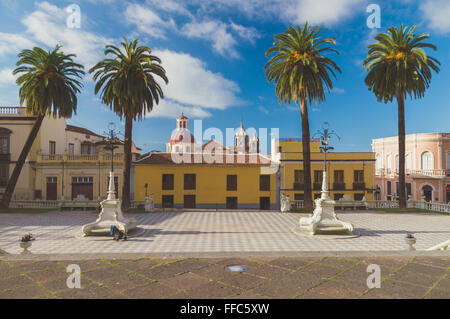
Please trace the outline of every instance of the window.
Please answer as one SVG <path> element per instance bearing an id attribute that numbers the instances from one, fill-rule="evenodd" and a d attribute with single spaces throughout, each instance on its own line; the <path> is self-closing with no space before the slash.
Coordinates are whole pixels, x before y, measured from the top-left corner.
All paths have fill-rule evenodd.
<path id="1" fill-rule="evenodd" d="M 260 210 L 270 210 L 270 197 L 260 197 Z"/>
<path id="2" fill-rule="evenodd" d="M 345 183 L 344 182 L 344 171 L 342 170 L 335 170 L 334 173 L 334 183 L 339 184 Z"/>
<path id="3" fill-rule="evenodd" d="M 295 170 L 294 173 L 294 177 L 295 183 L 304 183 L 304 171 L 302 170 Z"/>
<path id="4" fill-rule="evenodd" d="M 364 183 L 364 171 L 362 170 L 355 170 L 354 173 L 354 182 L 357 183 Z"/>
<path id="5" fill-rule="evenodd" d="M 260 175 L 260 191 L 270 191 L 270 175 Z"/>
<path id="6" fill-rule="evenodd" d="M 56 142 L 53 141 L 49 141 L 49 155 L 55 155 L 56 153 Z"/>
<path id="7" fill-rule="evenodd" d="M 424 170 L 433 170 L 434 168 L 434 160 L 433 155 L 431 152 L 427 151 L 423 153 L 422 152 L 421 161 L 421 169 Z"/>
<path id="8" fill-rule="evenodd" d="M 399 169 L 399 157 L 398 153 L 395 157 L 395 169 L 398 173 Z"/>
<path id="9" fill-rule="evenodd" d="M 354 199 L 355 201 L 359 201 L 363 200 L 364 196 L 363 192 L 362 194 L 360 193 L 355 193 L 354 195 Z"/>
<path id="10" fill-rule="evenodd" d="M 319 193 L 314 193 L 314 200 L 317 199 L 319 199 L 321 196 L 321 194 Z"/>
<path id="11" fill-rule="evenodd" d="M 295 193 L 294 196 L 294 200 L 304 200 L 304 194 L 302 193 Z"/>
<path id="12" fill-rule="evenodd" d="M 93 183 L 93 177 L 72 177 L 72 183 Z"/>
<path id="13" fill-rule="evenodd" d="M 0 186 L 6 186 L 9 178 L 9 164 L 4 164 L 0 165 Z"/>
<path id="14" fill-rule="evenodd" d="M 184 195 L 184 208 L 196 208 L 196 206 L 195 195 Z"/>
<path id="15" fill-rule="evenodd" d="M 390 174 L 392 166 L 391 165 L 391 157 L 389 153 L 387 156 L 386 154 L 386 166 L 385 164 L 387 172 L 389 174 Z"/>
<path id="16" fill-rule="evenodd" d="M 314 183 L 317 183 L 322 184 L 323 178 L 323 171 L 321 170 L 315 170 L 314 173 Z"/>
<path id="17" fill-rule="evenodd" d="M 376 157 L 376 170 L 381 170 L 382 168 L 382 158 L 380 154 L 377 154 Z"/>
<path id="18" fill-rule="evenodd" d="M 237 175 L 227 175 L 227 191 L 236 191 L 237 189 Z"/>
<path id="19" fill-rule="evenodd" d="M 386 188 L 387 200 L 391 200 L 392 189 L 392 185 L 391 181 L 387 181 L 386 184 Z"/>
<path id="20" fill-rule="evenodd" d="M 172 174 L 163 174 L 162 177 L 162 189 L 165 190 L 173 190 L 174 188 L 174 175 Z"/>
<path id="21" fill-rule="evenodd" d="M 334 194 L 334 198 L 335 202 L 337 200 L 339 200 L 344 197 L 344 194 L 340 193 L 336 193 Z"/>
<path id="22" fill-rule="evenodd" d="M 184 174 L 184 189 L 187 190 L 195 190 L 196 188 L 196 175 L 194 174 Z"/>
<path id="23" fill-rule="evenodd" d="M 81 154 L 84 155 L 89 155 L 90 153 L 90 145 L 85 143 L 81 144 Z"/>
<path id="24" fill-rule="evenodd" d="M 70 143 L 69 144 L 68 155 L 72 155 L 70 156 L 74 155 L 74 144 Z"/>
<path id="25" fill-rule="evenodd" d="M 0 135 L 0 154 L 9 154 L 9 146 L 10 136 L 8 135 Z"/>
<path id="26" fill-rule="evenodd" d="M 405 157 L 405 167 L 406 171 L 410 171 L 411 169 L 411 156 L 410 154 L 406 154 Z"/>

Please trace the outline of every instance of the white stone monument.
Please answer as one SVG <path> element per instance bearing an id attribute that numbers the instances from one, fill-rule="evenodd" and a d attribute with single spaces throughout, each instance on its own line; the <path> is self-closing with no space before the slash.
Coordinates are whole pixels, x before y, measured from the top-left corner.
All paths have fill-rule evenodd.
<path id="1" fill-rule="evenodd" d="M 137 220 L 133 218 L 125 219 L 121 210 L 121 201 L 115 198 L 114 179 L 114 173 L 110 171 L 109 188 L 107 194 L 107 199 L 101 202 L 102 209 L 97 220 L 93 223 L 88 224 L 83 226 L 82 229 L 83 236 L 102 236 L 109 235 L 111 226 L 114 225 L 126 235 L 130 230 L 136 228 L 137 224 Z"/>
<path id="2" fill-rule="evenodd" d="M 281 212 L 290 212 L 291 208 L 290 200 L 288 195 L 282 194 L 281 195 Z"/>
<path id="3" fill-rule="evenodd" d="M 146 197 L 145 205 L 144 206 L 145 212 L 152 212 L 154 209 L 154 204 L 153 195 L 151 195 Z"/>
<path id="4" fill-rule="evenodd" d="M 323 181 L 322 185 L 321 198 L 315 200 L 315 208 L 312 217 L 301 217 L 299 223 L 301 229 L 308 232 L 313 235 L 320 234 L 330 234 L 334 235 L 339 234 L 351 235 L 354 229 L 352 224 L 346 222 L 340 221 L 337 217 L 335 210 L 335 201 L 330 199 L 329 195 L 326 170 L 323 170 Z"/>

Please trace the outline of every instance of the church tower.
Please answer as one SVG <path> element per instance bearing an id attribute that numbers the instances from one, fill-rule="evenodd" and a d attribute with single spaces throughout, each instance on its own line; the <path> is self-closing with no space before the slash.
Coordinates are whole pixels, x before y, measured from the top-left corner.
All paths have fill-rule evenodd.
<path id="1" fill-rule="evenodd" d="M 259 153 L 259 140 L 256 134 L 256 131 L 254 131 L 252 138 L 250 140 L 249 153 Z"/>
<path id="2" fill-rule="evenodd" d="M 248 135 L 243 126 L 243 124 L 241 120 L 241 124 L 235 135 L 235 150 L 237 154 L 243 154 L 248 153 L 249 149 L 249 139 Z"/>

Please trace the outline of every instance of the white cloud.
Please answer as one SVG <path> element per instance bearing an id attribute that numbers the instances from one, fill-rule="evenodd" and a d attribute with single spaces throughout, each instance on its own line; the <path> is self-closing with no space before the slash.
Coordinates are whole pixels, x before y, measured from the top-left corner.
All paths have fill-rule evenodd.
<path id="1" fill-rule="evenodd" d="M 242 102 L 237 96 L 240 92 L 239 86 L 234 82 L 225 78 L 220 73 L 215 73 L 207 69 L 205 63 L 199 59 L 185 53 L 180 53 L 164 49 L 166 50 L 156 50 L 152 52 L 162 60 L 162 65 L 166 71 L 170 83 L 166 86 L 162 84 L 164 93 L 166 97 L 178 103 L 185 105 L 198 106 L 203 108 L 224 109 L 230 106 L 241 104 Z"/>
<path id="2" fill-rule="evenodd" d="M 258 106 L 258 110 L 262 112 L 263 113 L 268 114 L 270 113 L 268 109 L 262 106 Z"/>
<path id="3" fill-rule="evenodd" d="M 183 34 L 189 38 L 198 38 L 205 39 L 212 42 L 214 50 L 220 54 L 226 56 L 230 56 L 236 58 L 240 56 L 234 47 L 236 46 L 237 42 L 232 35 L 232 34 L 227 31 L 227 25 L 221 21 L 213 20 L 208 21 L 198 22 L 193 22 L 185 24 L 181 30 L 182 34 Z"/>
<path id="4" fill-rule="evenodd" d="M 18 54 L 22 50 L 26 48 L 32 48 L 36 44 L 25 36 L 20 34 L 12 34 L 0 32 L 0 56 L 8 54 Z"/>
<path id="5" fill-rule="evenodd" d="M 323 0 L 319 1 L 315 0 L 298 0 L 294 1 L 289 1 L 285 7 L 280 6 L 282 9 L 279 14 L 289 22 L 301 24 L 307 22 L 315 24 L 332 24 L 341 21 L 355 12 L 357 8 L 363 9 L 362 5 L 366 0 Z"/>
<path id="6" fill-rule="evenodd" d="M 0 87 L 3 86 L 10 85 L 14 85 L 16 80 L 16 77 L 12 74 L 13 70 L 14 69 L 6 68 L 0 70 Z"/>
<path id="7" fill-rule="evenodd" d="M 129 4 L 126 9 L 125 13 L 125 17 L 128 22 L 136 25 L 139 31 L 150 36 L 157 38 L 165 38 L 165 30 L 172 28 L 177 28 L 173 19 L 166 20 L 161 19 L 159 15 L 153 11 L 148 8 L 141 5 L 135 4 Z"/>
<path id="8" fill-rule="evenodd" d="M 420 9 L 423 13 L 425 19 L 428 23 L 430 27 L 439 32 L 444 33 L 450 33 L 450 2 L 447 0 L 426 0 L 420 5 Z"/>
<path id="9" fill-rule="evenodd" d="M 200 6 L 200 13 L 204 14 L 208 14 L 219 11 L 223 11 L 234 12 L 238 11 L 252 18 L 256 18 L 268 20 L 273 19 L 280 19 L 288 23 L 303 23 L 307 21 L 316 24 L 333 24 L 341 21 L 358 11 L 364 12 L 367 0 L 273 0 L 269 1 L 265 0 L 238 0 L 216 1 L 190 0 L 184 0 L 183 3 L 194 3 Z"/>
<path id="10" fill-rule="evenodd" d="M 178 1 L 168 0 L 149 0 L 145 1 L 152 7 L 155 7 L 164 11 L 176 13 L 187 16 L 193 18 L 193 16 L 190 12 L 182 3 Z"/>
<path id="11" fill-rule="evenodd" d="M 201 118 L 210 117 L 211 113 L 198 106 L 188 106 L 180 104 L 169 99 L 166 98 L 162 100 L 161 99 L 158 105 L 154 106 L 153 110 L 145 116 L 150 118 L 154 117 L 176 118 L 182 113 L 191 118 Z"/>
<path id="12" fill-rule="evenodd" d="M 39 8 L 25 17 L 21 21 L 26 27 L 26 33 L 19 35 L 10 35 L 22 40 L 21 46 L 32 47 L 32 42 L 37 42 L 51 48 L 59 44 L 63 46 L 62 50 L 66 53 L 73 53 L 77 55 L 76 61 L 83 63 L 87 69 L 97 62 L 102 56 L 102 52 L 106 44 L 110 44 L 113 40 L 98 35 L 81 29 L 72 29 L 67 27 L 66 22 L 67 12 L 63 9 L 46 2 L 35 4 Z"/>
<path id="13" fill-rule="evenodd" d="M 261 36 L 255 28 L 251 27 L 247 27 L 240 25 L 236 24 L 233 22 L 231 22 L 230 27 L 236 32 L 237 32 L 240 37 L 249 41 L 253 44 L 256 41 L 254 40 L 261 37 Z"/>

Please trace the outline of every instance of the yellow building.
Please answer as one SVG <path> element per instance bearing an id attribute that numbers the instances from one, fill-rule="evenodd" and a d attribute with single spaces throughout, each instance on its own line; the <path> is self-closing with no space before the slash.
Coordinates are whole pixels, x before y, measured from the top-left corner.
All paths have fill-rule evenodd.
<path id="1" fill-rule="evenodd" d="M 211 141 L 201 146 L 196 146 L 194 138 L 187 130 L 187 118 L 183 115 L 177 119 L 177 129 L 170 139 L 167 148 L 167 152 L 152 152 L 134 163 L 134 188 L 135 200 L 145 200 L 146 195 L 153 195 L 155 207 L 196 208 L 215 209 L 279 209 L 279 190 L 276 176 L 277 166 L 268 158 L 251 150 L 248 145 L 249 140 L 243 126 L 236 132 L 234 148 L 226 147 L 215 141 Z M 176 149 L 185 150 L 187 146 L 196 152 L 186 152 L 181 155 L 175 152 Z"/>
<path id="2" fill-rule="evenodd" d="M 97 200 L 106 197 L 106 193 L 111 162 L 111 153 L 103 149 L 106 145 L 105 137 L 84 128 L 66 124 L 65 119 L 61 118 L 46 117 L 35 140 L 21 172 L 12 200 L 59 200 L 84 199 Z M 0 147 L 0 195 L 4 192 L 9 177 L 12 172 L 30 131 L 35 121 L 35 117 L 25 115 L 25 108 L 17 107 L 0 107 L 0 143 L 5 147 Z M 123 142 L 119 141 L 119 148 L 115 150 L 114 165 L 116 184 L 116 191 L 121 195 L 123 163 Z M 141 150 L 133 145 L 133 159 L 137 159 Z"/>
<path id="3" fill-rule="evenodd" d="M 346 195 L 352 199 L 357 200 L 365 199 L 370 200 L 374 200 L 375 182 L 375 157 L 373 152 L 344 152 L 340 153 L 330 152 L 327 155 L 327 168 L 328 186 L 331 198 L 337 200 Z M 280 139 L 278 143 L 278 147 L 280 163 L 280 170 L 281 180 L 280 191 L 289 196 L 290 199 L 299 200 L 304 200 L 304 184 L 302 144 L 301 139 Z M 324 158 L 324 153 L 320 151 L 320 141 L 314 138 L 311 142 L 311 174 L 313 194 L 314 199 L 319 198 L 322 185 Z"/>

